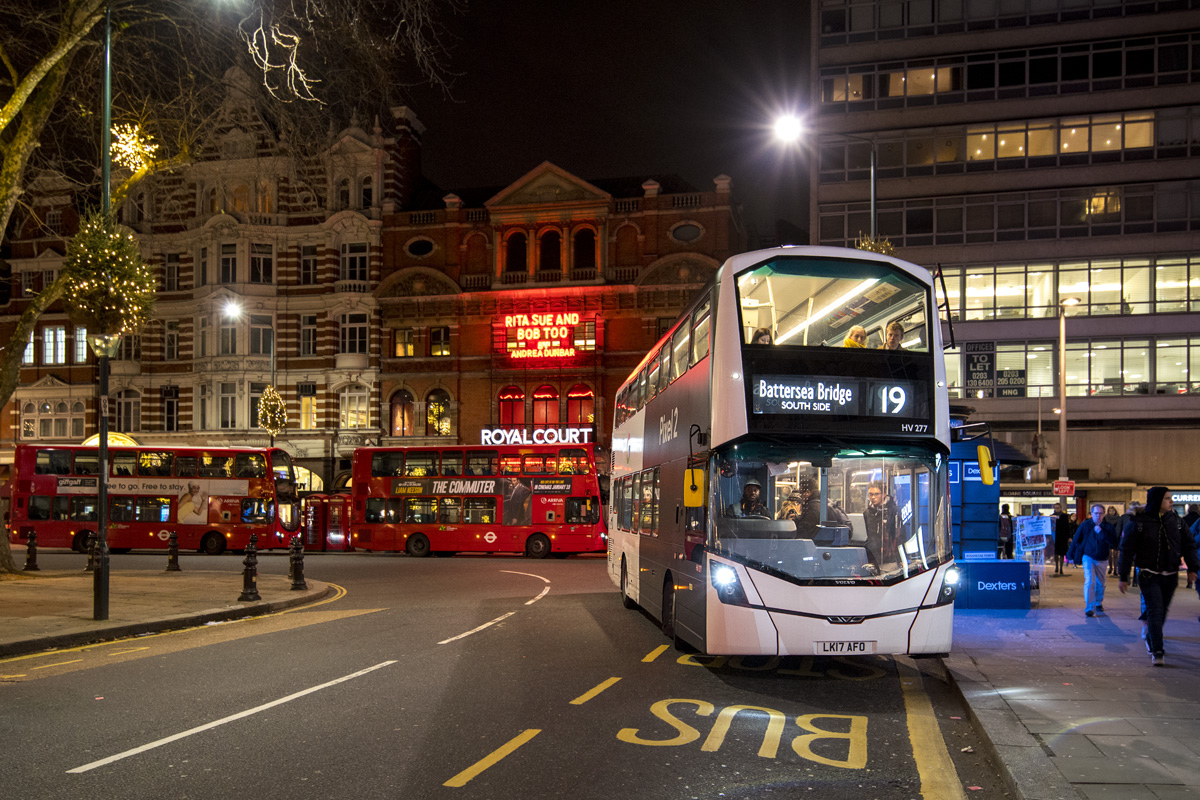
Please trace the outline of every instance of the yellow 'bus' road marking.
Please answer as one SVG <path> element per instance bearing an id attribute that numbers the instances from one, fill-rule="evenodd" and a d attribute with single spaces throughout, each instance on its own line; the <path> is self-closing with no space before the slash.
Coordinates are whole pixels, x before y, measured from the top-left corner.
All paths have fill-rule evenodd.
<path id="1" fill-rule="evenodd" d="M 897 656 L 895 660 L 900 679 L 907 717 L 907 725 L 914 758 L 921 782 L 922 797 L 931 800 L 957 800 L 965 797 L 960 782 L 939 727 L 929 698 L 924 690 L 920 671 L 909 657 Z"/>
<path id="2" fill-rule="evenodd" d="M 84 659 L 77 659 L 71 661 L 63 662 L 59 662 L 52 664 L 33 667 L 33 669 L 37 670 L 51 668 L 61 666 L 70 665 L 68 664 L 78 663 Z"/>
<path id="3" fill-rule="evenodd" d="M 484 771 L 512 753 L 540 733 L 541 729 L 528 729 L 478 762 L 447 781 L 443 785 L 448 787 L 461 788 Z"/>
<path id="4" fill-rule="evenodd" d="M 647 663 L 652 662 L 658 657 L 668 650 L 669 645 L 661 645 L 643 658 L 642 661 Z"/>
<path id="5" fill-rule="evenodd" d="M 593 698 L 613 685 L 621 679 L 620 677 L 612 677 L 603 682 L 587 692 L 571 701 L 570 704 L 577 705 L 581 705 L 589 700 Z"/>

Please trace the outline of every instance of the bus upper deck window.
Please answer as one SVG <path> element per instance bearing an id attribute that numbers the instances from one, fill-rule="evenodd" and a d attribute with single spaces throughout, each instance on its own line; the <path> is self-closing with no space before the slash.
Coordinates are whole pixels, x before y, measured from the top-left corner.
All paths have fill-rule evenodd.
<path id="1" fill-rule="evenodd" d="M 243 454 L 235 455 L 234 477 L 243 478 L 261 478 L 266 476 L 266 468 L 265 459 L 262 455 L 256 454 Z"/>
<path id="2" fill-rule="evenodd" d="M 709 349 L 710 303 L 706 302 L 695 312 L 691 340 L 691 364 L 693 365 L 708 355 Z"/>
<path id="3" fill-rule="evenodd" d="M 561 449 L 558 456 L 559 462 L 559 470 L 560 474 L 588 474 L 589 470 L 587 451 L 576 448 L 569 449 Z"/>
<path id="4" fill-rule="evenodd" d="M 375 477 L 395 477 L 403 475 L 404 456 L 402 452 L 386 451 L 373 454 L 371 462 L 371 475 Z"/>
<path id="5" fill-rule="evenodd" d="M 95 475 L 99 473 L 99 462 L 98 451 L 94 450 L 76 451 L 74 463 L 74 471 L 76 475 Z"/>
<path id="6" fill-rule="evenodd" d="M 555 457 L 553 454 L 537 454 L 524 456 L 523 473 L 528 475 L 549 474 L 554 474 L 556 470 Z"/>
<path id="7" fill-rule="evenodd" d="M 139 452 L 137 462 L 137 472 L 138 476 L 159 477 L 166 477 L 171 476 L 174 457 L 173 453 L 160 451 Z"/>
<path id="8" fill-rule="evenodd" d="M 131 476 L 135 474 L 135 454 L 130 452 L 112 454 L 112 474 L 118 476 Z"/>
<path id="9" fill-rule="evenodd" d="M 438 453 L 434 451 L 409 452 L 405 459 L 405 476 L 412 477 L 426 477 L 438 475 Z"/>
<path id="10" fill-rule="evenodd" d="M 463 475 L 463 451 L 447 451 L 442 454 L 441 474 L 445 476 L 459 476 Z"/>
<path id="11" fill-rule="evenodd" d="M 467 460 L 467 474 L 475 476 L 488 476 L 497 474 L 499 458 L 498 451 L 477 451 L 469 454 Z"/>
<path id="12" fill-rule="evenodd" d="M 500 460 L 500 474 L 507 475 L 517 475 L 521 473 L 521 456 L 511 455 L 513 456 L 503 456 Z"/>

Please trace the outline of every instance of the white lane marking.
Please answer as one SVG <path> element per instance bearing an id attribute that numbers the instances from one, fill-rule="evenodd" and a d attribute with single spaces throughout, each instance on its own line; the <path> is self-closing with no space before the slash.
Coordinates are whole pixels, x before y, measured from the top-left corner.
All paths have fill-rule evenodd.
<path id="1" fill-rule="evenodd" d="M 314 687 L 309 688 L 265 704 L 141 746 L 67 771 L 70 774 L 79 774 L 147 751 L 246 717 L 364 675 L 397 662 L 390 660 Z"/>
<path id="2" fill-rule="evenodd" d="M 532 604 L 546 595 L 550 591 L 550 587 L 546 586 L 538 596 L 530 600 L 525 603 L 526 606 L 532 605 Z"/>
<path id="3" fill-rule="evenodd" d="M 501 616 L 474 629 L 439 642 L 437 643 L 440 645 L 448 643 L 461 639 L 485 629 L 515 614 L 517 612 L 509 612 Z"/>
<path id="4" fill-rule="evenodd" d="M 537 578 L 542 580 L 549 585 L 550 580 L 542 576 L 534 574 L 514 571 L 501 570 L 501 572 L 520 575 Z"/>

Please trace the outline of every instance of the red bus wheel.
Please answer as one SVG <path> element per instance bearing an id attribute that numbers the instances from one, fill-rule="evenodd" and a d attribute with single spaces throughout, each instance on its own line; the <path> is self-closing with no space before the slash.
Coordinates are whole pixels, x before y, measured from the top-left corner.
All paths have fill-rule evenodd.
<path id="1" fill-rule="evenodd" d="M 428 538 L 422 534 L 419 533 L 409 536 L 406 546 L 406 553 L 411 556 L 416 557 L 426 557 L 430 555 L 431 548 Z"/>
<path id="2" fill-rule="evenodd" d="M 220 555 L 226 550 L 226 541 L 224 537 L 216 532 L 209 532 L 202 539 L 200 548 L 202 552 L 208 555 Z"/>
<path id="3" fill-rule="evenodd" d="M 80 531 L 75 534 L 72 541 L 71 549 L 76 552 L 86 554 L 88 546 L 88 538 L 91 532 L 87 531 Z"/>
<path id="4" fill-rule="evenodd" d="M 526 543 L 526 555 L 531 558 L 540 559 L 547 557 L 551 551 L 551 545 L 549 539 L 543 534 L 537 533 L 529 537 Z"/>

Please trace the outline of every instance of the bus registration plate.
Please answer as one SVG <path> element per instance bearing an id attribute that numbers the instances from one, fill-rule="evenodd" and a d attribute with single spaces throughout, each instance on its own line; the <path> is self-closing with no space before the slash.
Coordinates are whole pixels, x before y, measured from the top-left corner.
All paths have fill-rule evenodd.
<path id="1" fill-rule="evenodd" d="M 877 641 L 817 641 L 813 643 L 813 655 L 829 655 L 874 654 L 876 650 Z"/>

